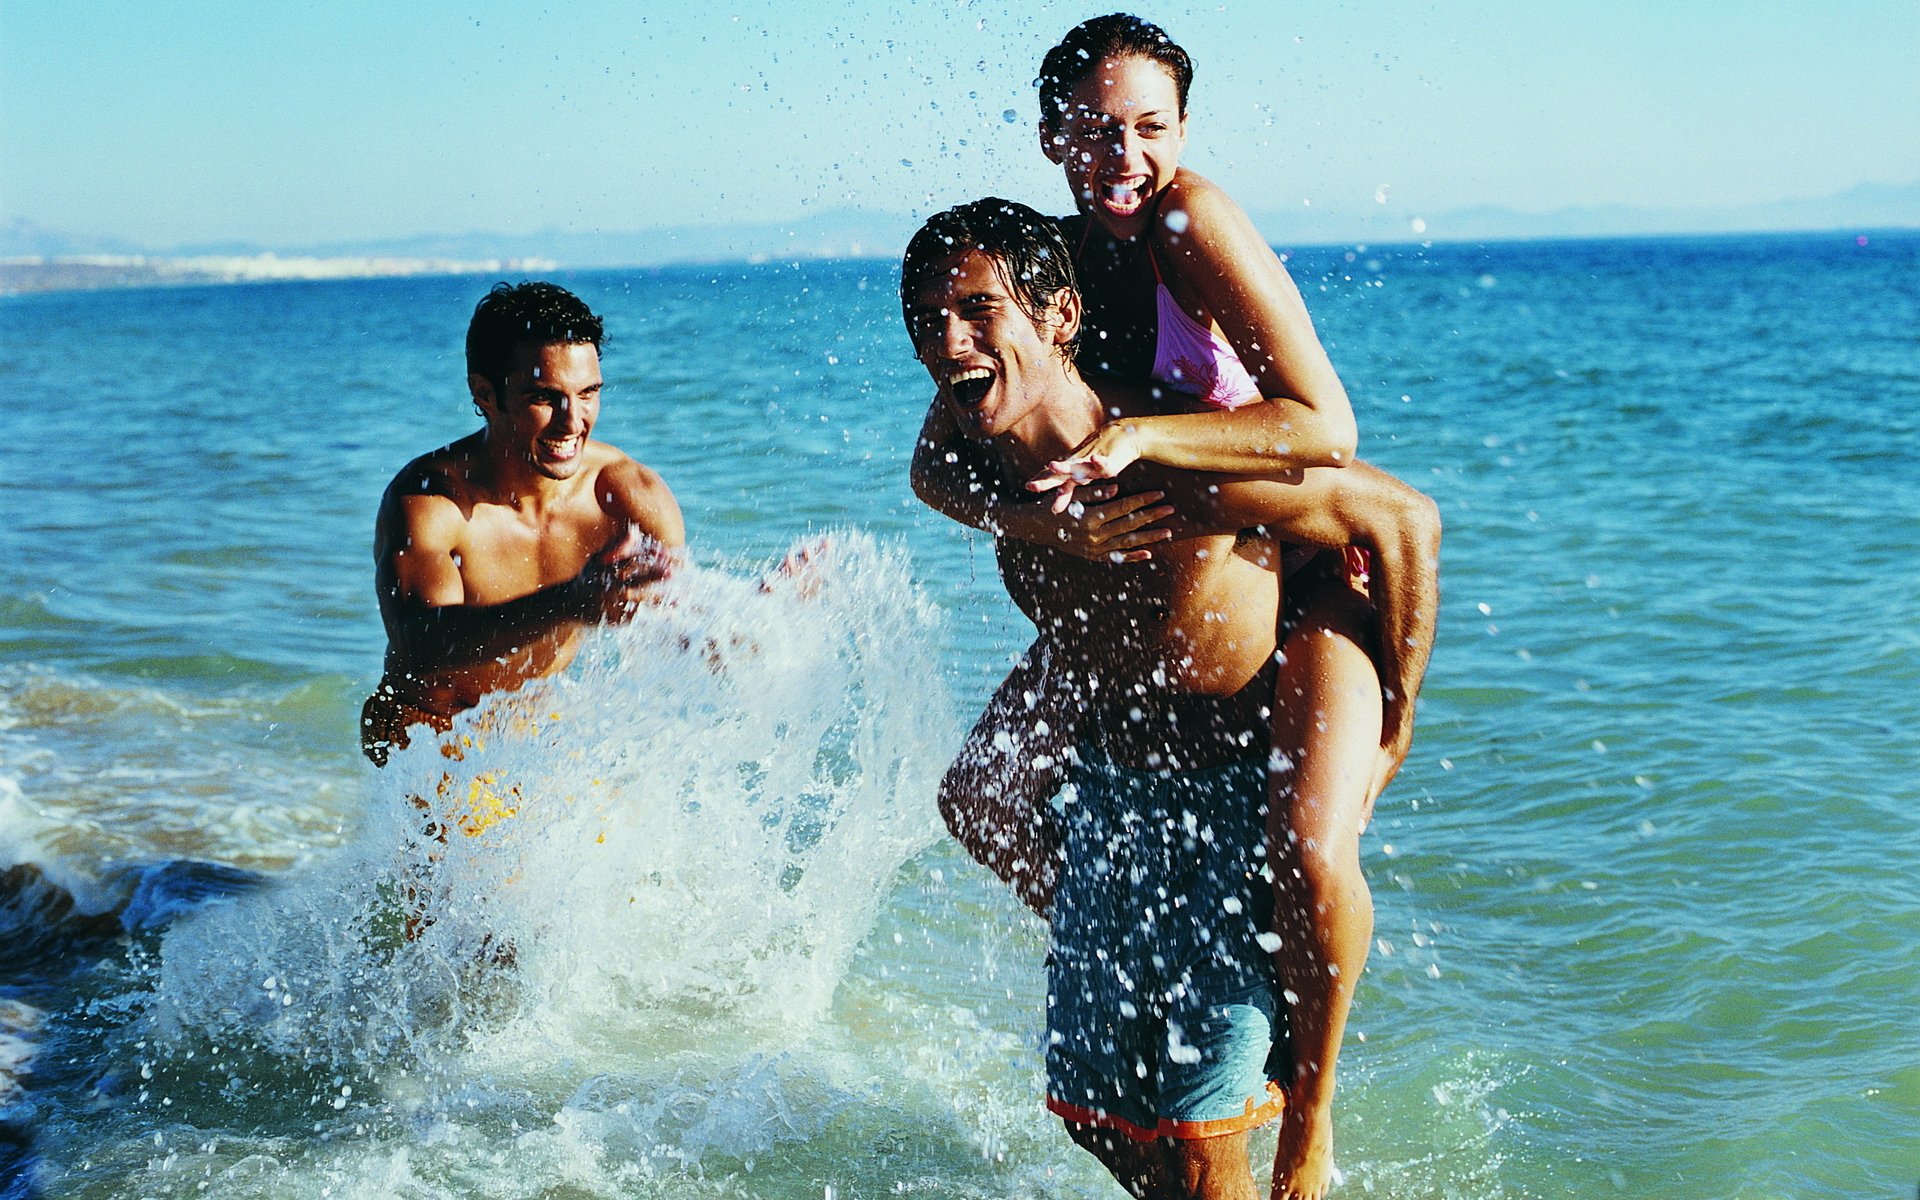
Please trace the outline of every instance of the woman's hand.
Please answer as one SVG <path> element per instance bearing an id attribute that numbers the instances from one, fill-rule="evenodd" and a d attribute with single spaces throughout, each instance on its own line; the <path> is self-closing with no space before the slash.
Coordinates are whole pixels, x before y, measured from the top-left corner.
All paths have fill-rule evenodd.
<path id="1" fill-rule="evenodd" d="M 1026 485 L 1029 490 L 1037 492 L 1057 491 L 1052 507 L 1054 513 L 1061 513 L 1074 501 L 1077 490 L 1086 484 L 1113 478 L 1142 457 L 1138 428 L 1133 421 L 1117 421 L 1103 426 L 1066 456 L 1048 463 L 1045 470 Z"/>
<path id="2" fill-rule="evenodd" d="M 1157 490 L 1120 496 L 1118 483 L 1104 482 L 1078 486 L 1070 499 L 1049 506 L 1023 505 L 995 507 L 993 521 L 1005 535 L 1038 545 L 1056 548 L 1083 559 L 1138 563 L 1152 558 L 1148 545 L 1171 539 L 1172 531 L 1156 524 L 1175 514 L 1175 507 L 1161 503 L 1165 494 Z"/>

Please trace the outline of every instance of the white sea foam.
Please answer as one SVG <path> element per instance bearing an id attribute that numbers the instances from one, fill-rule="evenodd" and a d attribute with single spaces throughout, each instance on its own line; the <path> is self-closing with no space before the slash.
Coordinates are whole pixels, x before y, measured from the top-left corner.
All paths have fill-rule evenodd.
<path id="1" fill-rule="evenodd" d="M 114 907 L 118 899 L 97 870 L 58 851 L 62 825 L 29 798 L 15 776 L 0 773 L 0 872 L 19 867 L 71 899 L 73 909 L 86 914 L 104 913 Z M 10 905 L 21 904 L 23 897 L 5 893 L 1 898 Z"/>
<path id="2" fill-rule="evenodd" d="M 909 584 L 903 555 L 858 535 L 838 535 L 795 574 L 763 582 L 721 569 L 689 570 L 674 582 L 671 601 L 591 640 L 575 669 L 459 720 L 457 761 L 424 741 L 397 755 L 376 781 L 366 821 L 341 849 L 273 889 L 208 906 L 169 929 L 152 964 L 145 1016 L 125 1037 L 147 1103 L 203 1090 L 253 1114 L 291 1102 L 301 1131 L 315 1113 L 341 1132 L 383 1130 L 423 1149 L 482 1121 L 543 1126 L 527 1150 L 549 1158 L 582 1139 L 629 1170 L 681 1168 L 709 1153 L 751 1157 L 779 1141 L 806 1137 L 847 1104 L 861 1072 L 839 1069 L 827 1020 L 838 984 L 905 861 L 938 836 L 933 788 L 958 735 L 935 669 L 937 614 Z M 443 844 L 422 837 L 413 796 L 428 796 L 454 829 Z M 462 804 L 515 810 L 472 835 L 459 829 Z M 398 929 L 409 906 L 430 922 L 409 942 Z"/>

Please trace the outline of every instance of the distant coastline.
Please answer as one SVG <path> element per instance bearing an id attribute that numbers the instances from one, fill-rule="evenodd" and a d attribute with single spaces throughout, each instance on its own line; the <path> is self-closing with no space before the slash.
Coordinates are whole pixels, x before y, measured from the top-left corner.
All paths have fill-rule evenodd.
<path id="1" fill-rule="evenodd" d="M 0 295 L 117 288 L 460 275 L 527 278 L 559 271 L 621 270 L 820 261 L 894 261 L 917 223 L 910 217 L 851 209 L 789 221 L 588 232 L 550 230 L 529 234 L 467 233 L 309 246 L 283 252 L 236 244 L 178 248 L 171 253 L 152 253 L 121 243 L 79 237 L 17 221 L 0 223 Z M 1290 249 L 1744 237 L 1908 237 L 1920 232 L 1920 183 L 1904 187 L 1860 187 L 1846 193 L 1846 205 L 1784 204 L 1713 214 L 1582 208 L 1532 216 L 1503 209 L 1456 210 L 1428 220 L 1377 213 L 1317 214 L 1290 211 L 1251 214 L 1271 245 Z"/>
<path id="2" fill-rule="evenodd" d="M 522 274 L 550 272 L 559 266 L 554 260 L 537 258 L 482 259 L 470 260 L 384 256 L 286 256 L 267 252 L 245 255 L 201 255 L 180 257 L 130 254 L 29 255 L 0 258 L 0 294 L 116 288 L 475 274 Z"/>
<path id="3" fill-rule="evenodd" d="M 778 220 L 695 223 L 631 229 L 588 228 L 417 234 L 300 244 L 224 242 L 156 246 L 48 227 L 27 218 L 0 218 L 0 293 L 127 287 L 470 274 L 533 276 L 559 270 L 625 269 L 828 260 L 896 259 L 919 222 L 913 214 L 845 208 L 808 211 Z M 1905 183 L 1862 183 L 1826 196 L 1688 209 L 1603 205 L 1528 212 L 1490 204 L 1421 214 L 1376 192 L 1371 203 L 1337 199 L 1249 213 L 1270 244 L 1290 248 L 1780 235 L 1868 235 L 1920 230 L 1920 179 Z M 935 207 L 964 196 L 930 199 Z"/>

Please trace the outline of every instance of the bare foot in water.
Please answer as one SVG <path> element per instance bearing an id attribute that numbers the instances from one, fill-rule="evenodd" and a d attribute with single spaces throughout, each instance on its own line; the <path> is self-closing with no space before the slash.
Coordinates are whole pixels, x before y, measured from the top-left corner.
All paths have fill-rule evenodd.
<path id="1" fill-rule="evenodd" d="M 1328 1192 L 1333 1176 L 1331 1105 L 1313 1106 L 1288 1103 L 1282 1117 L 1271 1196 L 1273 1200 L 1321 1200 Z"/>

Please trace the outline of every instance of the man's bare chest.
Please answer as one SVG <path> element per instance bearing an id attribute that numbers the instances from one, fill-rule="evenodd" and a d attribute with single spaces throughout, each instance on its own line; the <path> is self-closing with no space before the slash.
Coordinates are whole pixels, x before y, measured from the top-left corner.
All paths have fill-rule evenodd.
<path id="1" fill-rule="evenodd" d="M 482 604 L 501 603 L 574 579 L 592 556 L 611 536 L 611 522 L 596 509 L 591 512 L 549 513 L 535 518 L 502 505 L 481 505 L 472 510 L 463 544 L 455 556 L 470 602 Z"/>

